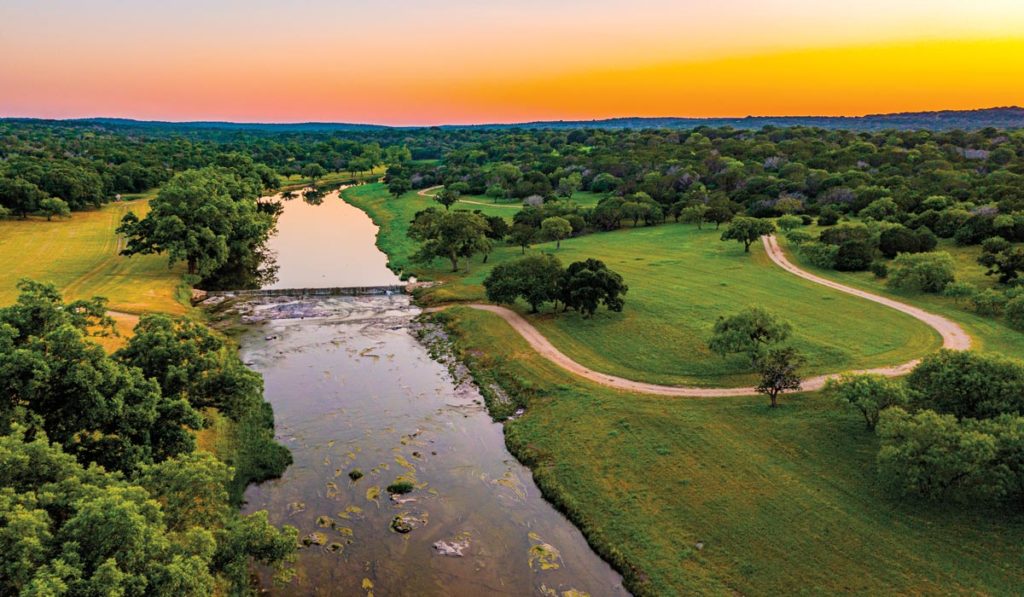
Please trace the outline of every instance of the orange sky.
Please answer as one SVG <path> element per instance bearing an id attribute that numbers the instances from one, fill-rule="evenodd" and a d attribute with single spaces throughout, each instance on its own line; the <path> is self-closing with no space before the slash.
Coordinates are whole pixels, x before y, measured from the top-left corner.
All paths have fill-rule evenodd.
<path id="1" fill-rule="evenodd" d="M 54 117 L 115 116 L 177 120 L 216 119 L 243 121 L 333 121 L 420 124 L 599 118 L 618 116 L 721 116 L 865 113 L 1024 104 L 1024 0 L 717 0 L 713 3 L 682 0 L 386 0 L 373 3 L 344 0 L 180 0 L 156 3 L 139 0 L 4 0 L 0 7 L 0 115 Z"/>

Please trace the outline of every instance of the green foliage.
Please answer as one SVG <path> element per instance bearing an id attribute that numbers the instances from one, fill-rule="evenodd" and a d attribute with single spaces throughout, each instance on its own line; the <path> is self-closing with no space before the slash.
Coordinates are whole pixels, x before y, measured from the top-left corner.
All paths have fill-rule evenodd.
<path id="1" fill-rule="evenodd" d="M 239 518 L 226 498 L 222 483 L 229 471 L 209 455 L 187 455 L 143 470 L 138 485 L 97 467 L 85 468 L 40 433 L 30 440 L 19 427 L 13 433 L 0 437 L 0 591 L 5 594 L 126 595 L 211 595 L 219 577 L 227 582 L 233 593 L 245 593 L 249 585 L 246 570 L 251 559 L 274 565 L 283 564 L 294 550 L 295 529 L 279 531 L 266 524 L 265 514 Z M 263 542 L 243 541 L 237 527 L 259 529 Z"/>
<path id="2" fill-rule="evenodd" d="M 540 306 L 547 302 L 559 299 L 559 287 L 563 274 L 563 269 L 557 257 L 548 254 L 530 256 L 497 265 L 483 281 L 488 300 L 499 303 L 512 304 L 519 298 L 524 299 L 531 307 L 531 312 L 537 313 Z"/>
<path id="3" fill-rule="evenodd" d="M 556 241 L 556 249 L 560 248 L 560 243 L 562 239 L 566 238 L 573 232 L 573 228 L 569 221 L 562 217 L 554 216 L 543 220 L 541 224 L 541 234 L 547 240 L 552 240 Z"/>
<path id="4" fill-rule="evenodd" d="M 894 261 L 890 270 L 888 284 L 896 289 L 933 293 L 938 293 L 955 280 L 955 271 L 953 259 L 946 251 L 914 254 L 900 254 Z"/>
<path id="5" fill-rule="evenodd" d="M 157 381 L 164 396 L 180 397 L 196 408 L 213 407 L 236 420 L 262 402 L 262 381 L 260 376 L 243 365 L 234 350 L 205 326 L 186 318 L 175 318 L 165 315 L 143 315 L 126 345 L 113 356 L 127 365 L 140 368 L 146 377 Z"/>
<path id="6" fill-rule="evenodd" d="M 788 232 L 802 225 L 803 224 L 802 220 L 799 216 L 789 215 L 784 215 L 776 220 L 777 226 L 784 231 Z"/>
<path id="7" fill-rule="evenodd" d="M 989 418 L 1004 414 L 1024 414 L 1024 363 L 996 355 L 981 354 L 971 351 L 960 352 L 943 350 L 936 354 L 925 357 L 907 378 L 908 387 L 913 391 L 911 406 L 920 409 L 930 409 L 942 414 L 950 414 L 960 418 Z"/>
<path id="8" fill-rule="evenodd" d="M 799 245 L 798 249 L 801 255 L 805 257 L 811 264 L 824 269 L 834 269 L 836 262 L 836 258 L 839 251 L 839 247 L 835 245 L 818 242 L 804 242 Z"/>
<path id="9" fill-rule="evenodd" d="M 881 221 L 891 221 L 896 219 L 902 211 L 897 203 L 890 198 L 881 198 L 872 202 L 858 213 L 860 218 Z"/>
<path id="10" fill-rule="evenodd" d="M 980 315 L 995 317 L 1000 315 L 1008 302 L 1007 296 L 1003 293 L 990 288 L 974 293 L 969 299 L 972 309 Z"/>
<path id="11" fill-rule="evenodd" d="M 459 258 L 468 258 L 478 252 L 489 253 L 491 248 L 491 243 L 487 236 L 489 229 L 486 219 L 482 215 L 461 210 L 440 212 L 432 208 L 417 213 L 408 231 L 409 237 L 422 243 L 413 259 L 422 262 L 429 262 L 439 257 L 449 260 L 452 272 L 458 271 Z"/>
<path id="12" fill-rule="evenodd" d="M 219 167 L 209 167 L 182 172 L 166 183 L 151 204 L 151 211 L 140 221 L 132 212 L 125 216 L 118 231 L 127 237 L 127 246 L 121 253 L 129 256 L 137 254 L 166 253 L 171 265 L 179 261 L 187 262 L 188 273 L 210 280 L 224 268 L 255 268 L 260 263 L 260 252 L 274 224 L 273 216 L 260 210 L 257 203 L 263 182 L 255 168 L 242 172 Z"/>
<path id="13" fill-rule="evenodd" d="M 55 217 L 63 218 L 70 216 L 71 212 L 70 208 L 64 200 L 54 197 L 45 197 L 39 201 L 39 212 L 43 215 L 50 221 Z"/>
<path id="14" fill-rule="evenodd" d="M 621 312 L 624 305 L 623 295 L 628 292 L 628 288 L 620 275 L 610 270 L 602 261 L 590 258 L 583 261 L 571 263 L 561 277 L 558 288 L 558 296 L 566 307 L 577 310 L 586 318 L 593 316 L 599 305 L 603 303 L 610 311 Z"/>
<path id="15" fill-rule="evenodd" d="M 40 209 L 41 202 L 48 197 L 47 193 L 39 188 L 34 184 L 21 178 L 6 178 L 0 177 L 0 205 L 10 212 L 24 218 Z"/>
<path id="16" fill-rule="evenodd" d="M 760 376 L 760 380 L 755 391 L 769 396 L 771 408 L 777 407 L 778 395 L 785 391 L 800 390 L 802 381 L 798 371 L 805 363 L 806 359 L 793 347 L 782 347 L 780 348 L 771 348 L 757 358 L 755 365 Z"/>
<path id="17" fill-rule="evenodd" d="M 201 423 L 199 415 L 185 400 L 174 396 L 164 396 L 155 382 L 145 378 L 141 370 L 124 364 L 108 356 L 100 346 L 87 340 L 87 333 L 96 325 L 104 326 L 109 323 L 100 300 L 86 301 L 65 304 L 54 287 L 23 281 L 18 302 L 0 311 L 0 365 L 0 393 L 6 398 L 0 408 L 4 427 L 12 421 L 19 421 L 33 429 L 38 427 L 85 463 L 95 462 L 110 470 L 135 471 L 140 464 L 162 460 L 193 449 L 194 441 L 188 429 L 197 429 Z"/>
<path id="18" fill-rule="evenodd" d="M 1008 301 L 1005 307 L 1005 318 L 1008 325 L 1014 329 L 1020 331 L 1024 331 L 1024 294 L 1013 298 Z"/>
<path id="19" fill-rule="evenodd" d="M 745 252 L 749 252 L 751 244 L 755 242 L 763 236 L 771 234 L 775 232 L 775 224 L 769 220 L 746 217 L 736 217 L 731 222 L 730 227 L 721 235 L 721 240 L 735 240 L 743 244 Z"/>
<path id="20" fill-rule="evenodd" d="M 792 327 L 789 323 L 779 320 L 775 315 L 760 307 L 750 307 L 739 313 L 728 317 L 720 317 L 715 323 L 713 335 L 708 343 L 710 350 L 722 356 L 734 353 L 743 353 L 748 355 L 755 364 L 763 353 L 769 346 L 786 340 L 791 335 Z"/>
<path id="21" fill-rule="evenodd" d="M 906 407 L 910 400 L 909 392 L 903 381 L 874 374 L 846 374 L 837 379 L 830 379 L 826 387 L 826 392 L 833 396 L 842 405 L 860 413 L 864 419 L 867 429 L 874 430 L 878 423 L 882 412 L 890 407 Z"/>

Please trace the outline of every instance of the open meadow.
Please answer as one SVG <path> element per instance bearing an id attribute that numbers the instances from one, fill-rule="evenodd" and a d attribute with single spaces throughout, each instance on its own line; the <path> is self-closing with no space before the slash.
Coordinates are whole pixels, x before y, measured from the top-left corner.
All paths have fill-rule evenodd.
<path id="1" fill-rule="evenodd" d="M 677 399 L 616 392 L 578 379 L 538 355 L 497 316 L 463 307 L 444 314 L 460 350 L 483 380 L 524 389 L 529 396 L 526 415 L 508 424 L 506 438 L 511 450 L 532 468 L 539 485 L 585 532 L 599 553 L 626 568 L 644 595 L 811 594 L 1014 594 L 1024 582 L 1020 546 L 1024 540 L 1024 518 L 917 503 L 902 503 L 885 494 L 875 479 L 876 436 L 864 429 L 863 421 L 819 392 L 788 396 L 782 408 L 769 409 L 764 398 Z"/>
<path id="2" fill-rule="evenodd" d="M 745 356 L 724 358 L 710 352 L 706 345 L 716 319 L 755 305 L 765 307 L 793 324 L 795 345 L 810 357 L 806 370 L 809 375 L 899 364 L 930 353 L 942 344 L 937 332 L 900 312 L 799 279 L 773 265 L 758 245 L 747 255 L 738 243 L 720 241 L 714 226 L 672 225 L 632 228 L 564 240 L 560 250 L 552 242 L 535 245 L 530 251 L 552 252 L 565 263 L 593 257 L 601 260 L 623 276 L 630 288 L 622 314 L 602 311 L 588 320 L 576 313 L 550 314 L 550 306 L 540 314 L 527 317 L 557 348 L 589 368 L 630 379 L 671 385 L 736 386 L 754 381 Z M 482 281 L 495 265 L 520 257 L 521 248 L 498 244 L 485 265 L 476 257 L 466 273 L 452 274 L 438 261 L 428 265 L 412 264 L 408 258 L 418 245 L 405 235 L 414 213 L 433 203 L 413 192 L 393 199 L 382 185 L 367 185 L 346 190 L 343 197 L 369 212 L 381 228 L 378 243 L 390 257 L 393 265 L 445 283 L 422 297 L 427 303 L 485 300 Z M 515 308 L 525 315 L 529 308 L 521 303 Z"/>

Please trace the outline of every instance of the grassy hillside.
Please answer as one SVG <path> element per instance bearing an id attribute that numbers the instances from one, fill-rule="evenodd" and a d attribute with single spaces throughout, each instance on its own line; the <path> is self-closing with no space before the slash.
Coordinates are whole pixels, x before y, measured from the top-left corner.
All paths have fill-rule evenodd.
<path id="1" fill-rule="evenodd" d="M 629 378 L 659 383 L 716 386 L 740 385 L 753 381 L 746 358 L 738 356 L 725 359 L 711 353 L 705 345 L 717 318 L 753 305 L 762 305 L 793 323 L 795 344 L 808 355 L 807 374 L 890 365 L 912 360 L 938 348 L 942 343 L 935 332 L 915 319 L 879 305 L 827 289 L 794 276 L 771 264 L 759 246 L 748 256 L 739 244 L 720 242 L 718 231 L 687 225 L 670 224 L 583 236 L 563 241 L 560 251 L 551 243 L 538 245 L 532 250 L 554 252 L 565 263 L 590 257 L 600 258 L 624 277 L 630 288 L 624 313 L 600 312 L 594 319 L 584 319 L 575 313 L 530 315 L 529 319 L 561 350 L 589 368 Z M 418 246 L 405 235 L 414 213 L 431 202 L 412 193 L 394 200 L 377 184 L 347 190 L 345 198 L 369 212 L 381 228 L 378 244 L 391 256 L 392 264 L 447 283 L 426 297 L 431 302 L 484 299 L 482 281 L 494 265 L 520 256 L 520 248 L 500 246 L 484 265 L 476 258 L 467 273 L 451 274 L 439 260 L 432 267 L 409 263 L 408 257 Z M 517 306 L 525 314 L 526 305 Z"/>
<path id="2" fill-rule="evenodd" d="M 787 396 L 781 409 L 768 409 L 763 398 L 711 399 L 673 399 L 622 393 L 580 381 L 539 356 L 497 316 L 468 309 L 454 309 L 444 315 L 459 335 L 459 348 L 488 378 L 533 391 L 526 415 L 508 424 L 505 437 L 514 454 L 530 465 L 545 494 L 571 516 L 603 556 L 625 568 L 632 588 L 648 595 L 719 594 L 1015 594 L 1024 583 L 1023 517 L 914 504 L 901 504 L 880 492 L 874 474 L 875 436 L 865 431 L 858 417 L 839 410 L 820 394 Z"/>

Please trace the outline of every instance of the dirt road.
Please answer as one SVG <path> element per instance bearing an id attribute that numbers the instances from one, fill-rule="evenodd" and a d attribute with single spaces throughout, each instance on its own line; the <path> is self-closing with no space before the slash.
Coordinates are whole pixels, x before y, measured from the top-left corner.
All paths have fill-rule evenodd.
<path id="1" fill-rule="evenodd" d="M 485 304 L 468 304 L 464 306 L 493 313 L 501 317 L 508 323 L 541 355 L 571 373 L 605 386 L 626 391 L 656 395 L 690 397 L 721 397 L 754 395 L 757 391 L 752 387 L 728 388 L 704 388 L 660 385 L 635 381 L 595 371 L 580 364 L 560 351 L 531 324 L 518 313 L 501 306 Z M 943 337 L 943 347 L 954 350 L 967 350 L 971 344 L 970 336 L 956 323 L 918 308 L 884 297 L 843 285 L 820 277 L 800 269 L 789 261 L 779 246 L 774 236 L 766 236 L 763 240 L 766 251 L 774 263 L 792 274 L 839 291 L 881 304 L 907 314 L 925 323 L 937 331 Z M 892 377 L 905 375 L 918 364 L 919 359 L 903 364 L 874 369 L 853 371 L 853 373 L 872 373 Z M 821 389 L 829 378 L 838 377 L 838 373 L 807 378 L 801 388 L 808 391 Z"/>

